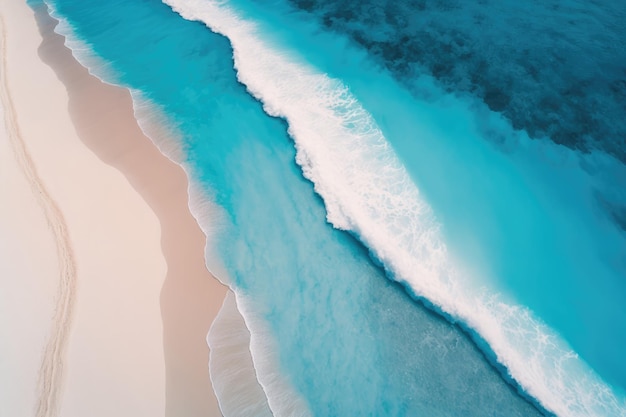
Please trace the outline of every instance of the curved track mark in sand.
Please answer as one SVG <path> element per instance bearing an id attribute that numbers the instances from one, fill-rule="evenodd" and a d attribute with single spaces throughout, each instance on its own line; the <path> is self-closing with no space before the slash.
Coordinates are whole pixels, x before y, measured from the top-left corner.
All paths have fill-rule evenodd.
<path id="1" fill-rule="evenodd" d="M 35 417 L 54 417 L 58 415 L 62 391 L 66 349 L 70 333 L 76 289 L 76 265 L 69 238 L 67 226 L 61 211 L 49 194 L 37 172 L 33 161 L 22 138 L 17 120 L 6 77 L 6 35 L 4 19 L 0 14 L 1 37 L 0 46 L 2 57 L 2 67 L 0 73 L 0 97 L 4 112 L 5 125 L 11 148 L 15 158 L 45 216 L 46 221 L 53 236 L 56 247 L 59 266 L 59 284 L 52 326 L 43 356 L 39 376 L 37 401 Z"/>

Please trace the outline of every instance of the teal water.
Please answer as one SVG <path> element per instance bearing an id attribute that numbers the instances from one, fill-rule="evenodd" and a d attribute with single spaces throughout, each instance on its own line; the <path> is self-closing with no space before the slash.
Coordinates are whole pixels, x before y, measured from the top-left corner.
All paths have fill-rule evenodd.
<path id="1" fill-rule="evenodd" d="M 583 155 L 545 140 L 532 142 L 523 132 L 514 132 L 506 120 L 477 106 L 475 101 L 447 95 L 429 77 L 423 77 L 421 89 L 429 89 L 428 100 L 413 98 L 338 35 L 330 34 L 280 2 L 262 3 L 235 0 L 226 3 L 170 1 L 184 17 L 201 20 L 233 41 L 240 80 L 266 105 L 266 111 L 286 117 L 300 152 L 299 163 L 325 201 L 329 220 L 337 227 L 354 231 L 399 281 L 409 283 L 410 290 L 463 321 L 487 340 L 498 361 L 506 365 L 514 378 L 551 409 L 562 415 L 610 415 L 623 413 L 622 404 L 597 377 L 595 371 L 615 385 L 611 388 L 621 397 L 624 297 L 624 237 L 611 211 L 598 202 L 607 196 L 623 205 L 624 166 L 608 156 L 595 153 Z M 390 142 L 444 226 L 441 235 L 406 177 L 397 172 L 397 166 L 382 149 Z M 307 63 L 349 85 L 351 93 L 345 93 L 342 86 L 304 70 Z M 371 115 L 364 115 L 360 106 L 365 106 Z M 503 138 L 496 147 L 493 136 Z M 323 118 L 330 127 L 316 123 Z M 297 109 L 307 108 L 307 116 Z"/>
<path id="2" fill-rule="evenodd" d="M 164 122 L 178 129 L 187 169 L 209 198 L 224 210 L 223 223 L 215 249 L 252 322 L 262 322 L 275 352 L 280 373 L 311 415 L 478 415 L 541 415 L 540 403 L 561 415 L 621 415 L 623 404 L 592 372 L 621 385 L 624 314 L 624 237 L 592 198 L 600 180 L 590 174 L 593 162 L 602 172 L 621 165 L 586 156 L 587 172 L 580 169 L 579 155 L 546 142 L 532 142 L 522 133 L 512 134 L 505 121 L 487 112 L 488 127 L 517 141 L 506 153 L 481 137 L 485 126 L 476 126 L 472 104 L 446 96 L 426 77 L 424 83 L 439 100 L 419 101 L 347 41 L 276 2 L 270 8 L 246 1 L 232 2 L 208 16 L 192 13 L 213 2 L 175 2 L 184 16 L 202 20 L 229 39 L 209 31 L 202 23 L 187 21 L 156 1 L 101 2 L 56 0 L 49 3 L 97 58 L 88 62 L 107 81 L 128 86 L 165 114 Z M 258 374 L 277 416 L 286 406 L 266 376 Z M 258 25 L 252 41 L 241 18 Z M 525 375 L 519 364 L 548 375 Z M 585 361 L 567 355 L 567 342 Z M 446 319 L 423 307 L 423 303 L 445 314 Z M 402 281 L 407 288 L 391 283 L 386 276 Z M 246 87 L 265 104 L 265 108 L 246 91 Z M 468 335 L 478 338 L 479 349 Z"/>
<path id="3" fill-rule="evenodd" d="M 308 10 L 328 27 L 347 33 L 394 72 L 414 94 L 413 98 L 380 77 L 364 77 L 345 70 L 343 63 L 326 65 L 342 79 L 349 80 L 353 91 L 374 115 L 444 224 L 449 241 L 497 280 L 559 332 L 604 377 L 622 388 L 626 386 L 626 365 L 620 352 L 626 344 L 624 297 L 626 247 L 621 220 L 626 197 L 625 166 L 598 150 L 603 150 L 623 160 L 625 123 L 622 93 L 626 31 L 618 22 L 626 13 L 623 4 L 568 2 L 484 2 L 480 5 L 449 2 L 375 2 L 371 9 L 365 1 L 357 7 L 343 2 L 292 2 Z M 312 19 L 308 15 L 280 12 L 266 18 L 269 25 L 302 32 L 300 21 Z M 465 94 L 464 90 L 476 91 L 478 97 L 510 119 L 505 121 Z M 286 7 L 279 1 L 262 1 L 263 8 L 253 9 L 252 16 Z M 549 135 L 540 140 L 529 140 L 527 131 L 534 136 Z M 459 91 L 458 95 L 445 94 L 450 89 Z M 244 10 L 249 2 L 238 2 Z M 420 64 L 431 71 L 419 71 Z M 436 82 L 428 74 L 437 74 Z M 500 104 L 493 102 L 499 94 Z"/>

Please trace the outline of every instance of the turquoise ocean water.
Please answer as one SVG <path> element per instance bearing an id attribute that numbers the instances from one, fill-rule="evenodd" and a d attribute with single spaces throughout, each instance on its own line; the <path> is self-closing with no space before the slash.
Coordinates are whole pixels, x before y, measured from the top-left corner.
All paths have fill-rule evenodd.
<path id="1" fill-rule="evenodd" d="M 169 142 L 179 148 L 197 194 L 219 208 L 220 218 L 204 228 L 216 230 L 207 257 L 208 266 L 232 286 L 252 337 L 251 349 L 258 378 L 274 415 L 357 416 L 531 416 L 626 416 L 626 239 L 623 99 L 626 87 L 626 61 L 618 47 L 626 32 L 614 19 L 625 14 L 622 6 L 577 3 L 512 5 L 486 2 L 479 9 L 454 2 L 344 2 L 237 0 L 96 1 L 46 0 L 77 58 L 103 80 L 130 88 L 145 124 L 149 115 L 178 133 Z M 201 220 L 207 207 L 198 204 L 191 207 Z"/>

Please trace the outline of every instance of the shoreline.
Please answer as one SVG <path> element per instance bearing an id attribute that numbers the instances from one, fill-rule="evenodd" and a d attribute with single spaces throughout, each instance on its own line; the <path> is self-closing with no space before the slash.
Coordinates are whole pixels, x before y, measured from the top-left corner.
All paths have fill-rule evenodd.
<path id="1" fill-rule="evenodd" d="M 211 323 L 221 306 L 227 289 L 206 270 L 204 259 L 205 237 L 189 210 L 187 176 L 181 167 L 164 156 L 138 126 L 130 93 L 127 89 L 102 82 L 76 61 L 64 43 L 66 39 L 52 31 L 56 23 L 42 6 L 33 10 L 26 5 L 3 0 L 2 11 L 8 21 L 8 87 L 15 98 L 18 121 L 37 170 L 67 220 L 70 240 L 76 251 L 78 287 L 74 323 L 70 332 L 64 379 L 65 392 L 59 397 L 61 415 L 110 415 L 221 416 L 209 380 L 208 363 L 209 353 L 205 338 Z M 43 120 L 31 108 L 40 106 Z M 55 92 L 48 91 L 53 83 Z"/>

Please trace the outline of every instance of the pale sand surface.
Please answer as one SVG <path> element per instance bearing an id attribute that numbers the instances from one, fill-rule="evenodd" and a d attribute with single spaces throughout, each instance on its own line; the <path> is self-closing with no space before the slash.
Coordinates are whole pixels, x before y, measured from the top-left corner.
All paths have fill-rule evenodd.
<path id="1" fill-rule="evenodd" d="M 4 114 L 0 114 L 0 141 L 0 416 L 28 416 L 33 414 L 32 406 L 35 402 L 35 389 L 42 353 L 51 325 L 50 319 L 53 313 L 53 307 L 59 275 L 54 240 L 48 229 L 44 215 L 28 184 L 15 158 L 4 127 Z"/>
<path id="2" fill-rule="evenodd" d="M 62 38 L 52 33 L 50 18 L 39 10 L 38 16 L 43 42 L 29 8 L 16 0 L 0 0 L 6 27 L 9 89 L 23 140 L 49 195 L 55 201 L 66 224 L 76 267 L 77 290 L 66 358 L 65 377 L 60 416 L 215 416 L 220 415 L 210 387 L 207 368 L 208 351 L 204 339 L 209 326 L 219 307 L 226 291 L 206 272 L 203 255 L 204 238 L 187 207 L 187 180 L 181 168 L 164 157 L 140 131 L 133 117 L 130 96 L 126 90 L 103 84 L 76 63 L 62 44 Z M 0 211 L 5 220 L 0 225 L 3 235 L 25 242 L 10 249 L 27 255 L 43 266 L 37 272 L 24 262 L 8 269 L 18 282 L 42 281 L 41 300 L 47 300 L 55 279 L 50 266 L 55 266 L 56 258 L 49 255 L 54 239 L 23 187 L 8 168 L 0 172 L 15 181 L 1 189 L 12 203 Z M 35 308 L 36 300 L 22 308 L 40 311 L 38 324 L 51 326 L 45 305 Z M 41 341 L 42 336 L 33 330 L 23 341 Z M 14 257 L 11 251 L 4 250 L 5 238 L 0 245 L 0 256 Z M 24 205 L 31 214 L 14 218 Z M 7 378 L 0 375 L 0 385 L 8 384 Z M 20 284 L 21 291 L 27 293 L 27 284 Z M 20 361 L 33 361 L 24 354 Z M 3 273 L 2 286 L 9 285 Z M 7 156 L 3 145 L 3 162 Z"/>

